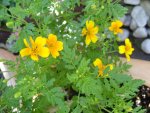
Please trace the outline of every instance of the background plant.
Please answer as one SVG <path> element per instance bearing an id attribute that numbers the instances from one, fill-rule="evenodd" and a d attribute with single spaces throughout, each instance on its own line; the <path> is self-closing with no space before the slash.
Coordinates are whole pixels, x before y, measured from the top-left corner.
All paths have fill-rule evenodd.
<path id="1" fill-rule="evenodd" d="M 6 87 L 6 80 L 0 82 L 0 88 L 2 92 L 0 99 L 0 112 L 11 112 L 16 107 L 18 111 L 23 112 L 31 113 L 29 112 L 43 113 L 47 112 L 54 107 L 58 113 L 78 113 L 82 112 L 87 113 L 109 112 L 118 113 L 127 112 L 140 113 L 145 112 L 140 107 L 132 108 L 133 103 L 131 101 L 139 87 L 144 82 L 140 80 L 134 80 L 128 75 L 126 73 L 130 66 L 127 64 L 120 61 L 116 53 L 118 51 L 117 36 L 108 30 L 112 20 L 116 20 L 123 16 L 127 10 L 118 3 L 118 0 L 88 0 L 84 1 L 80 0 L 66 0 L 62 1 L 54 0 L 33 0 L 35 1 L 27 0 L 7 0 L 8 3 L 12 2 L 15 6 L 9 6 L 2 4 L 0 6 L 0 19 L 6 21 L 8 27 L 19 34 L 18 37 L 11 35 L 7 41 L 16 40 L 15 44 L 11 49 L 12 52 L 18 52 L 25 47 L 22 39 L 26 39 L 28 42 L 31 35 L 34 39 L 38 36 L 47 37 L 50 33 L 57 35 L 58 39 L 63 42 L 63 49 L 57 59 L 50 56 L 47 58 L 40 58 L 39 62 L 32 61 L 30 57 L 21 58 L 19 57 L 16 62 L 6 61 L 12 71 L 16 72 L 15 76 L 17 84 L 15 87 Z M 92 20 L 99 27 L 98 40 L 95 44 L 92 43 L 88 46 L 85 45 L 85 39 L 81 34 L 87 20 Z M 113 64 L 113 70 L 109 72 L 108 68 L 104 69 L 104 74 L 110 73 L 108 77 L 97 77 L 98 73 L 98 68 L 94 67 L 93 62 L 96 58 L 100 58 L 106 66 L 108 64 Z"/>

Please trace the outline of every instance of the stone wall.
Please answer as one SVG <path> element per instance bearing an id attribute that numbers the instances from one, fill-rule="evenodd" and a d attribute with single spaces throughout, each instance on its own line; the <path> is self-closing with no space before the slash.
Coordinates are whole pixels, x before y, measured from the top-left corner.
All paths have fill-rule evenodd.
<path id="1" fill-rule="evenodd" d="M 131 38 L 135 38 L 137 40 L 143 39 L 141 44 L 141 48 L 145 53 L 150 54 L 150 0 L 122 0 L 123 5 L 128 8 L 128 12 L 127 13 L 124 17 L 120 19 L 124 24 L 124 29 L 123 27 L 124 32 L 123 34 L 119 34 L 118 37 L 120 37 L 120 40 L 123 41 L 128 37 L 131 36 Z"/>

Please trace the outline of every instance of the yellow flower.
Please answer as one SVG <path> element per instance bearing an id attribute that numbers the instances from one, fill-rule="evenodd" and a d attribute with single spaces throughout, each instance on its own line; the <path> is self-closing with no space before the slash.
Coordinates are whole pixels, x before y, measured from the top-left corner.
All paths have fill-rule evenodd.
<path id="1" fill-rule="evenodd" d="M 93 43 L 97 43 L 95 42 L 99 39 L 98 38 L 96 35 L 98 32 L 98 27 L 96 26 L 95 28 L 94 25 L 95 23 L 92 21 L 86 21 L 86 28 L 83 28 L 82 31 L 82 36 L 86 36 L 86 40 L 85 41 L 86 45 L 89 45 L 92 40 Z"/>
<path id="2" fill-rule="evenodd" d="M 105 75 L 103 73 L 106 68 L 109 67 L 110 70 L 113 70 L 113 65 L 112 64 L 104 65 L 100 59 L 98 57 L 93 63 L 95 67 L 97 66 L 99 70 L 99 76 L 104 76 L 108 76 L 108 73 Z"/>
<path id="3" fill-rule="evenodd" d="M 63 50 L 63 42 L 59 41 L 57 41 L 57 36 L 53 34 L 49 34 L 48 38 L 46 42 L 49 49 L 50 53 L 52 56 L 53 57 L 55 58 L 59 56 L 59 54 L 60 56 L 59 51 Z"/>
<path id="4" fill-rule="evenodd" d="M 114 32 L 115 35 L 119 33 L 123 33 L 123 30 L 119 28 L 123 26 L 123 23 L 121 21 L 117 20 L 117 21 L 112 22 L 110 28 L 109 26 L 109 30 Z"/>
<path id="5" fill-rule="evenodd" d="M 21 57 L 28 56 L 30 56 L 32 60 L 37 61 L 39 60 L 39 57 L 38 56 L 45 58 L 49 56 L 49 50 L 46 46 L 45 48 L 46 40 L 47 39 L 40 37 L 42 36 L 40 36 L 36 38 L 35 41 L 31 38 L 33 37 L 30 37 L 30 44 L 27 43 L 26 39 L 24 39 L 24 43 L 26 47 L 27 48 L 22 49 L 20 52 Z"/>
<path id="6" fill-rule="evenodd" d="M 132 53 L 134 50 L 134 48 L 132 48 L 132 45 L 129 39 L 127 38 L 125 41 L 125 45 L 123 45 L 119 46 L 119 53 L 121 54 L 125 54 L 125 55 L 127 59 L 127 61 L 130 61 L 130 55 L 132 55 Z"/>

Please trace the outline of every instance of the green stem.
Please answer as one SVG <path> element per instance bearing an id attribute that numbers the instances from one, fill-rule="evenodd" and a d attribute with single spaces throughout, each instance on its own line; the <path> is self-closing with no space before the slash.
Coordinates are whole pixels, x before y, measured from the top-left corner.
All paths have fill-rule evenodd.
<path id="1" fill-rule="evenodd" d="M 113 113 L 104 107 L 99 105 L 98 105 L 99 109 L 102 109 L 109 113 Z"/>

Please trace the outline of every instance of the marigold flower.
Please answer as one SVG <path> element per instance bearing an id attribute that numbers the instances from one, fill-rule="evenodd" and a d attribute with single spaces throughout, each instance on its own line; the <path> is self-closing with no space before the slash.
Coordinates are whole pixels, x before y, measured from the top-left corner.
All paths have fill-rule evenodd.
<path id="1" fill-rule="evenodd" d="M 82 36 L 86 36 L 86 40 L 85 41 L 86 45 L 89 45 L 92 40 L 93 43 L 97 43 L 95 42 L 99 39 L 98 38 L 96 35 L 98 32 L 98 27 L 96 26 L 95 28 L 94 25 L 95 23 L 92 21 L 86 21 L 86 28 L 83 28 L 82 31 Z"/>
<path id="2" fill-rule="evenodd" d="M 55 58 L 58 57 L 60 55 L 59 52 L 59 51 L 63 50 L 63 42 L 59 41 L 57 41 L 57 36 L 53 34 L 49 34 L 48 38 L 46 42 L 49 49 L 50 53 L 54 59 Z"/>
<path id="3" fill-rule="evenodd" d="M 112 22 L 110 28 L 109 26 L 109 30 L 114 32 L 115 35 L 119 33 L 123 33 L 123 30 L 119 28 L 123 26 L 123 23 L 121 21 L 117 20 L 117 21 Z"/>
<path id="4" fill-rule="evenodd" d="M 99 70 L 99 76 L 108 76 L 108 74 L 104 75 L 103 73 L 106 68 L 109 67 L 110 70 L 113 70 L 113 65 L 112 64 L 104 65 L 101 60 L 102 59 L 97 58 L 93 63 L 95 67 L 97 66 Z"/>
<path id="5" fill-rule="evenodd" d="M 26 47 L 27 48 L 22 49 L 20 52 L 21 57 L 28 56 L 30 56 L 32 60 L 37 61 L 39 60 L 39 57 L 38 56 L 45 58 L 49 56 L 49 50 L 46 46 L 45 48 L 46 40 L 47 39 L 40 37 L 42 36 L 40 36 L 36 38 L 35 41 L 31 38 L 33 37 L 30 37 L 30 44 L 27 44 L 29 43 L 25 40 L 27 39 L 24 39 L 24 43 Z"/>
<path id="6" fill-rule="evenodd" d="M 130 61 L 130 55 L 132 55 L 132 53 L 134 50 L 134 48 L 132 48 L 132 44 L 128 38 L 125 40 L 125 45 L 123 45 L 119 46 L 119 53 L 121 54 L 125 54 L 125 55 L 127 59 L 127 61 Z"/>

